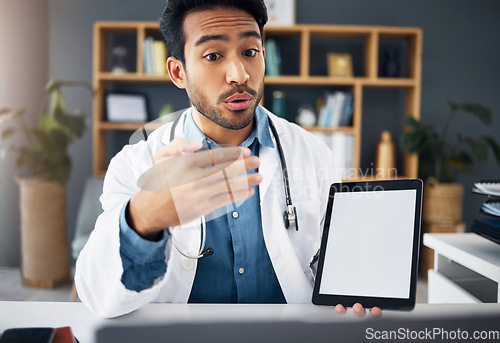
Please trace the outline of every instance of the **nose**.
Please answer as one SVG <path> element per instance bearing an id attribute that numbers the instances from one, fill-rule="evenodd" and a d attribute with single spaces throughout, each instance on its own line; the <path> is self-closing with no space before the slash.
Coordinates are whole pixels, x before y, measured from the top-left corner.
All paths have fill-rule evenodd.
<path id="1" fill-rule="evenodd" d="M 238 59 L 234 59 L 228 62 L 226 74 L 226 82 L 230 84 L 244 84 L 250 77 L 243 63 Z"/>

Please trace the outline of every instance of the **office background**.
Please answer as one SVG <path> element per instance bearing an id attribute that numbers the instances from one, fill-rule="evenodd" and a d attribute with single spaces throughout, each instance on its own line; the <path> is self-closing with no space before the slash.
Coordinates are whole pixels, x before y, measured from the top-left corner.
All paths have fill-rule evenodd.
<path id="1" fill-rule="evenodd" d="M 421 113 L 422 122 L 442 126 L 448 112 L 447 101 L 474 101 L 489 107 L 494 113 L 493 127 L 485 128 L 472 118 L 456 121 L 450 133 L 467 132 L 474 134 L 487 134 L 500 137 L 500 98 L 498 94 L 498 84 L 500 47 L 497 43 L 500 32 L 500 23 L 496 18 L 500 10 L 500 2 L 495 0 L 354 0 L 344 1 L 310 0 L 296 0 L 296 23 L 313 24 L 369 25 L 422 27 L 424 33 L 423 44 L 422 100 Z M 92 29 L 94 21 L 123 20 L 156 20 L 164 7 L 164 0 L 35 0 L 1 0 L 0 8 L 0 107 L 27 108 L 30 119 L 34 122 L 39 111 L 43 86 L 49 78 L 92 81 Z M 19 192 L 14 180 L 14 158 L 10 156 L 0 164 L 0 266 L 16 266 L 20 264 L 19 209 Z M 87 93 L 69 89 L 65 94 L 70 108 L 80 108 L 89 118 L 89 128 L 83 138 L 72 145 L 70 149 L 73 161 L 73 171 L 68 187 L 68 236 L 72 239 L 79 204 L 86 178 L 92 174 L 91 99 Z M 468 227 L 476 215 L 483 199 L 469 194 L 474 180 L 500 178 L 500 168 L 490 156 L 488 164 L 478 166 L 476 175 L 460 174 L 457 180 L 465 185 L 464 219 Z M 372 113 L 369 132 L 363 123 L 363 140 L 375 139 L 384 127 L 384 115 L 395 108 L 384 106 L 384 93 L 375 91 L 364 95 L 364 103 L 368 102 Z M 373 152 L 362 150 L 364 155 L 369 156 Z"/>

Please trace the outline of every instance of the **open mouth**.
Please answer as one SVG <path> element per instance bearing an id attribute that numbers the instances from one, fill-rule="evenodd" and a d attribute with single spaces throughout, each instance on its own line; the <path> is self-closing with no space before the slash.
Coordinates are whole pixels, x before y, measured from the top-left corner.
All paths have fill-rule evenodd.
<path id="1" fill-rule="evenodd" d="M 225 106 L 234 111 L 238 111 L 247 109 L 249 107 L 252 97 L 247 93 L 237 93 L 227 98 L 224 102 Z"/>

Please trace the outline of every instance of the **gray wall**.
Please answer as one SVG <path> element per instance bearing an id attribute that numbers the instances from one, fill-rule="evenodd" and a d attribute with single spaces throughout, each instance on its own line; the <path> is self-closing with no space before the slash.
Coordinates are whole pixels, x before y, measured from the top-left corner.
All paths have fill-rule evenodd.
<path id="1" fill-rule="evenodd" d="M 422 99 L 422 121 L 442 125 L 447 113 L 447 100 L 462 101 L 469 100 L 479 102 L 492 109 L 496 116 L 493 127 L 487 129 L 466 118 L 456 123 L 453 130 L 474 134 L 486 133 L 500 137 L 500 103 L 495 82 L 500 74 L 500 69 L 497 59 L 500 54 L 498 42 L 500 23 L 496 18 L 500 10 L 500 2 L 493 0 L 352 0 L 346 1 L 296 0 L 297 14 L 297 23 L 402 26 L 422 27 L 424 34 L 424 41 Z M 48 30 L 49 52 L 48 77 L 64 79 L 92 80 L 92 23 L 101 20 L 156 20 L 165 4 L 162 0 L 72 0 L 48 0 L 49 25 Z M 68 210 L 71 238 L 84 181 L 91 173 L 92 154 L 90 129 L 85 136 L 71 147 L 74 169 L 68 188 L 69 204 Z M 459 180 L 464 183 L 466 189 L 464 218 L 470 225 L 483 199 L 468 193 L 475 179 L 500 177 L 500 168 L 491 161 L 479 168 L 475 176 L 460 175 Z M 2 213 L 2 229 L 0 233 L 0 242 L 11 241 L 13 248 L 7 253 L 0 253 L 0 265 L 14 265 L 18 263 L 18 217 L 14 210 Z M 382 123 L 388 109 L 384 107 L 383 94 L 375 92 L 365 95 L 364 106 L 371 109 L 371 118 L 380 118 Z M 87 93 L 79 91 L 67 92 L 68 107 L 79 108 L 89 115 L 90 125 L 91 101 Z M 0 205 L 8 201 L 17 201 L 17 188 L 10 187 L 8 193 L 0 192 Z M 364 126 L 363 141 L 379 138 L 380 131 L 371 132 Z M 362 153 L 368 157 L 373 153 L 370 148 Z"/>

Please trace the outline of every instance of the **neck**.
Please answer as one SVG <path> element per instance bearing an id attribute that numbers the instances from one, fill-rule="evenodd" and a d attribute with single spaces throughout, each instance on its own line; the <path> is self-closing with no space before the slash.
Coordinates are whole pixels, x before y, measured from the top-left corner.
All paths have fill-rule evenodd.
<path id="1" fill-rule="evenodd" d="M 215 123 L 211 120 L 202 115 L 193 107 L 193 112 L 192 112 L 195 123 L 202 132 L 208 137 L 220 145 L 224 144 L 229 145 L 238 146 L 249 137 L 252 131 L 255 120 L 253 120 L 251 124 L 244 128 L 239 130 L 233 130 L 227 129 Z"/>

